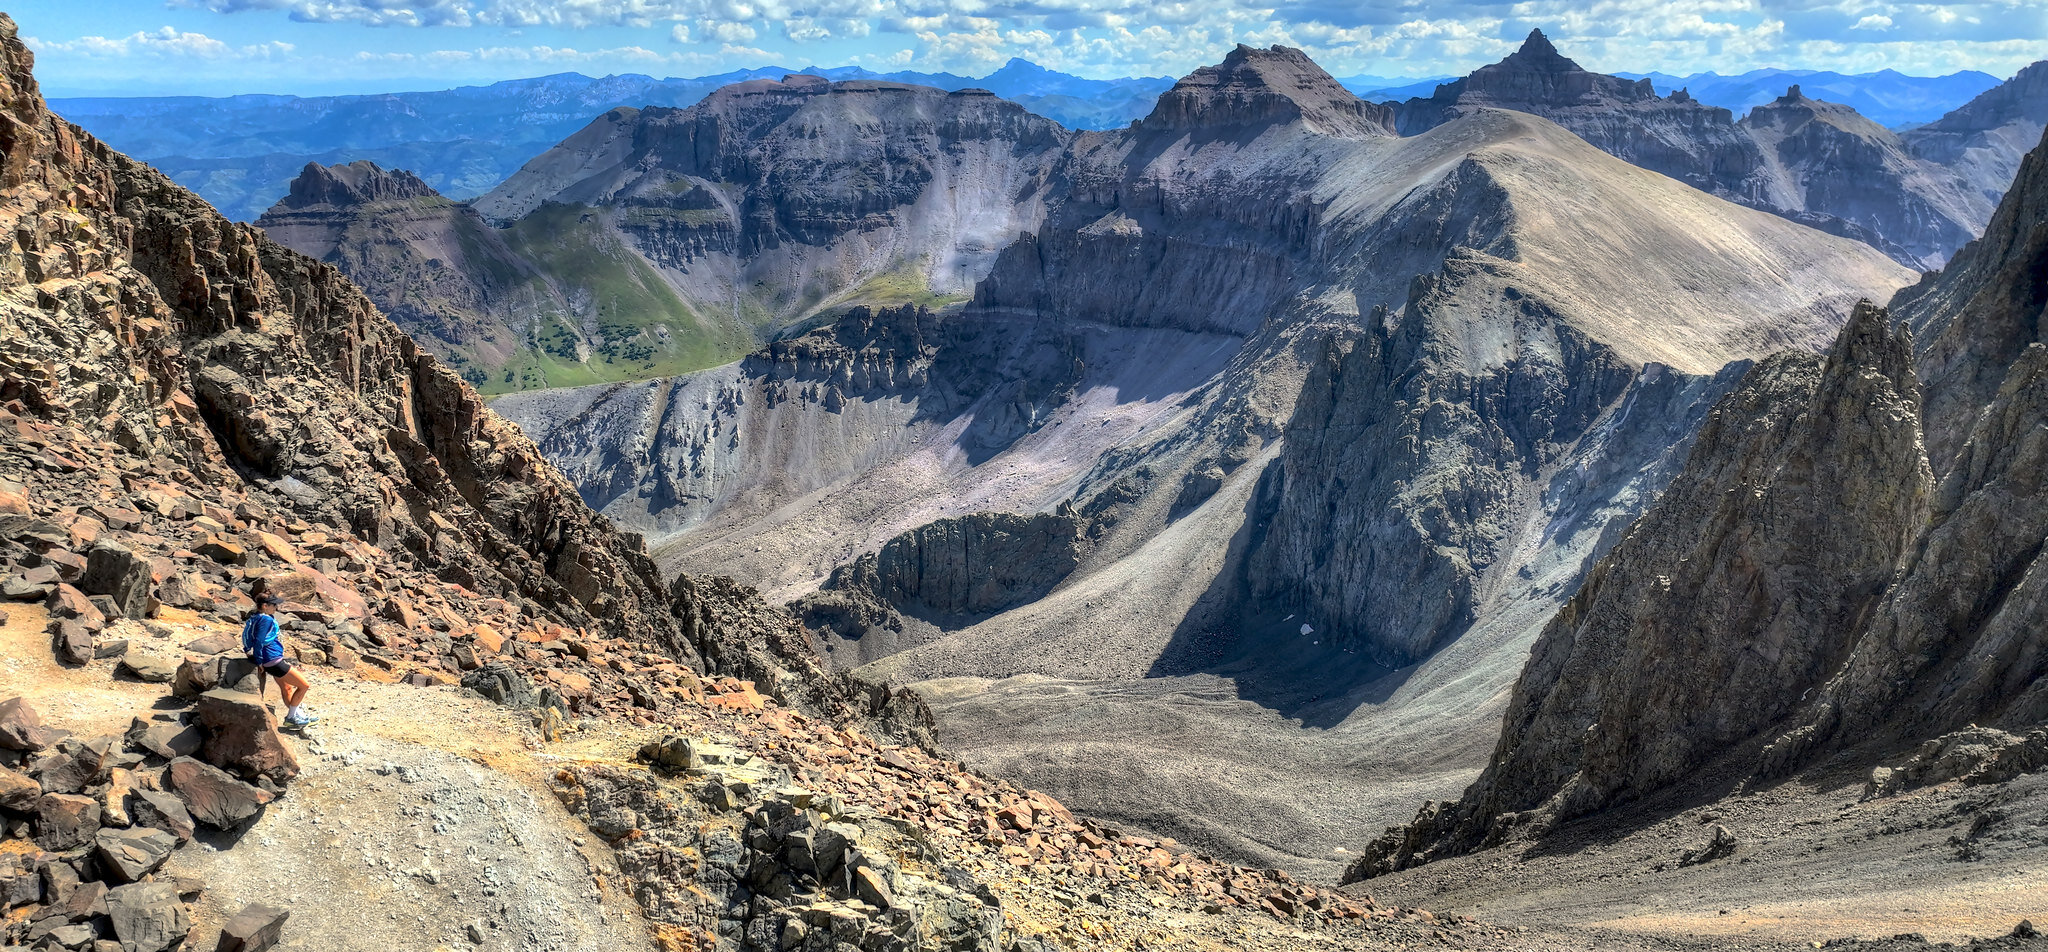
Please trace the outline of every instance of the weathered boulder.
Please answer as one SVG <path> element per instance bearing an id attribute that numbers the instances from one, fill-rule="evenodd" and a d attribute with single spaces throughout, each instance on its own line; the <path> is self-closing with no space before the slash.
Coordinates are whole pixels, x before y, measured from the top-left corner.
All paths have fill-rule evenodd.
<path id="1" fill-rule="evenodd" d="M 34 779 L 4 766 L 0 766 L 0 809 L 26 812 L 34 809 L 43 792 L 39 783 Z"/>
<path id="2" fill-rule="evenodd" d="M 183 801 L 173 794 L 154 790 L 138 789 L 131 792 L 126 804 L 134 826 L 158 829 L 171 834 L 181 842 L 189 841 L 196 832 L 193 818 Z"/>
<path id="3" fill-rule="evenodd" d="M 35 842 L 45 849 L 55 851 L 73 849 L 89 842 L 100 828 L 101 808 L 97 801 L 89 797 L 72 794 L 46 794 L 38 800 Z"/>
<path id="4" fill-rule="evenodd" d="M 214 766 L 192 758 L 178 758 L 170 763 L 165 774 L 169 784 L 195 821 L 217 828 L 226 829 L 254 817 L 274 798 L 270 793 L 243 782 Z"/>
<path id="5" fill-rule="evenodd" d="M 136 718 L 125 736 L 130 746 L 166 759 L 197 755 L 203 743 L 204 735 L 197 727 L 170 721 L 148 721 Z"/>
<path id="6" fill-rule="evenodd" d="M 107 620 L 105 614 L 93 602 L 91 598 L 70 584 L 60 583 L 55 588 L 45 603 L 51 617 L 56 620 L 75 619 L 93 628 L 103 627 Z"/>
<path id="7" fill-rule="evenodd" d="M 191 930 L 191 918 L 175 887 L 163 882 L 126 884 L 110 891 L 107 898 L 108 912 L 115 933 L 126 952 L 158 952 L 178 946 Z"/>
<path id="8" fill-rule="evenodd" d="M 60 662 L 73 666 L 83 666 L 96 660 L 97 647 L 92 629 L 76 619 L 60 619 L 50 622 L 53 651 Z"/>
<path id="9" fill-rule="evenodd" d="M 179 839 L 171 834 L 150 828 L 122 830 L 101 829 L 95 837 L 95 854 L 110 877 L 117 883 L 133 883 L 162 866 L 179 844 Z"/>
<path id="10" fill-rule="evenodd" d="M 300 768 L 294 755 L 277 730 L 267 707 L 259 696 L 239 691 L 216 689 L 201 694 L 192 712 L 192 720 L 204 736 L 200 757 L 207 762 L 245 776 L 262 776 L 278 784 L 286 783 L 298 775 Z"/>
<path id="11" fill-rule="evenodd" d="M 215 654 L 201 658 L 188 658 L 182 662 L 174 673 L 172 694 L 179 697 L 196 697 L 208 691 L 222 689 L 252 694 L 257 693 L 262 682 L 259 669 L 245 657 L 235 654 Z"/>
<path id="12" fill-rule="evenodd" d="M 367 604 L 362 595 L 351 587 L 336 581 L 311 567 L 290 565 L 255 578 L 251 596 L 276 595 L 289 604 L 335 611 L 354 618 L 366 618 L 369 614 Z"/>
<path id="13" fill-rule="evenodd" d="M 262 952 L 273 947 L 280 940 L 283 926 L 290 916 L 289 911 L 259 903 L 252 903 L 241 910 L 225 924 L 215 952 Z"/>
<path id="14" fill-rule="evenodd" d="M 131 648 L 122 654 L 117 668 L 118 672 L 148 683 L 169 684 L 175 680 L 176 668 L 170 661 L 159 656 Z"/>
<path id="15" fill-rule="evenodd" d="M 509 665 L 491 664 L 466 673 L 461 680 L 462 686 L 502 705 L 523 709 L 535 707 L 539 698 L 538 691 L 532 682 Z"/>
<path id="16" fill-rule="evenodd" d="M 121 615 L 128 618 L 137 619 L 147 617 L 153 580 L 149 562 L 126 547 L 107 539 L 101 539 L 87 552 L 87 568 L 77 581 L 77 589 L 89 595 L 100 595 L 110 597 Z"/>
<path id="17" fill-rule="evenodd" d="M 12 750 L 33 752 L 49 748 L 64 736 L 64 732 L 45 726 L 37 712 L 20 696 L 0 702 L 0 746 Z"/>

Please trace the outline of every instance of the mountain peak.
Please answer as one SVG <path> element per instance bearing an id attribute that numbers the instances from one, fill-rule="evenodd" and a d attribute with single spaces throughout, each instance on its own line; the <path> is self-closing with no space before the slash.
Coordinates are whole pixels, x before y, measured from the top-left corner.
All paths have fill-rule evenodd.
<path id="1" fill-rule="evenodd" d="M 344 207 L 388 200 L 438 197 L 438 192 L 412 172 L 403 170 L 387 170 L 368 160 L 358 160 L 351 163 L 326 166 L 310 161 L 291 184 L 289 194 L 278 203 L 281 208 L 302 209 L 322 205 Z"/>
<path id="2" fill-rule="evenodd" d="M 1582 70 L 1579 64 L 1561 54 L 1540 29 L 1532 29 L 1521 48 L 1498 65 L 1519 69 L 1530 69 L 1548 72 L 1569 72 Z"/>
<path id="3" fill-rule="evenodd" d="M 1281 46 L 1264 49 L 1239 44 L 1219 65 L 1203 67 L 1183 78 L 1161 97 L 1144 125 L 1157 129 L 1276 125 L 1299 121 L 1325 134 L 1353 138 L 1392 135 L 1391 109 L 1360 100 L 1300 50 Z"/>

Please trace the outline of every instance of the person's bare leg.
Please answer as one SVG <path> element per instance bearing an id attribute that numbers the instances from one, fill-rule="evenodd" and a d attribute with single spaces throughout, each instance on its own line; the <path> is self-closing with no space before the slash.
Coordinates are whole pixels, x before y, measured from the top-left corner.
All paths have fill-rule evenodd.
<path id="1" fill-rule="evenodd" d="M 298 707 L 302 702 L 310 687 L 309 682 L 298 669 L 294 668 L 278 678 L 281 691 L 288 711 Z"/>

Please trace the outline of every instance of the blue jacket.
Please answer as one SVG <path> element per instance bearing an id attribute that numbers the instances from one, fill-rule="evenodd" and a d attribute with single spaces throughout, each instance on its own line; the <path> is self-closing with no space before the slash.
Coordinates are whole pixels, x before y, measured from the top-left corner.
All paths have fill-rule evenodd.
<path id="1" fill-rule="evenodd" d="M 283 659 L 284 653 L 275 619 L 270 615 L 258 612 L 246 622 L 242 635 L 242 645 L 249 658 L 260 666 L 266 666 Z"/>

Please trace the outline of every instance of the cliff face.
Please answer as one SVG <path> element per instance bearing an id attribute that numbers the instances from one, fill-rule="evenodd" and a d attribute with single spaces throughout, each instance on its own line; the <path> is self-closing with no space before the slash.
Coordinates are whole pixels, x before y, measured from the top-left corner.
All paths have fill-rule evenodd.
<path id="1" fill-rule="evenodd" d="M 2048 720 L 2048 644 L 2032 622 L 2044 604 L 2036 569 L 2048 516 L 2038 424 L 2048 392 L 2048 355 L 2038 331 L 2048 300 L 2040 275 L 2048 265 L 2048 147 L 2030 155 L 1985 237 L 1958 254 L 1950 269 L 1895 297 L 1899 326 L 1877 308 L 1862 308 L 1824 361 L 1774 357 L 1719 406 L 1674 486 L 1597 567 L 1579 594 L 1546 628 L 1516 689 L 1496 752 L 1481 778 L 1455 803 L 1430 808 L 1376 842 L 1349 875 L 1362 878 L 1503 840 L 1525 824 L 1536 831 L 1663 788 L 1710 767 L 1734 778 L 1792 772 L 1845 747 L 1872 761 L 1971 724 L 2023 729 Z M 1926 335 L 1916 349 L 1908 326 Z"/>
<path id="2" fill-rule="evenodd" d="M 2048 127 L 2048 60 L 2028 66 L 2006 81 L 1932 122 L 1903 131 L 1899 136 L 1914 155 L 1957 170 L 1970 185 L 1994 201 L 2014 182 L 2021 161 Z"/>
<path id="3" fill-rule="evenodd" d="M 1323 135 L 1357 138 L 1394 135 L 1392 109 L 1358 99 L 1299 50 L 1277 46 L 1264 51 L 1239 44 L 1219 65 L 1199 68 L 1162 95 L 1144 123 L 1151 129 L 1200 130 L 1213 136 L 1235 129 L 1258 130 L 1277 123 L 1299 122 Z"/>
<path id="4" fill-rule="evenodd" d="M 1733 201 L 1871 244 L 1910 267 L 1936 267 L 1981 228 L 2009 177 L 1987 194 L 1979 181 L 1915 153 L 1895 135 L 1844 106 L 1814 102 L 1799 95 L 1796 86 L 1775 104 L 1759 107 L 1738 123 L 1728 110 L 1701 104 L 1682 91 L 1658 98 L 1648 80 L 1633 81 L 1588 71 L 1559 53 L 1538 30 L 1515 55 L 1395 108 L 1401 133 L 1412 136 L 1476 108 L 1510 108 L 1552 119 L 1608 153 Z"/>
<path id="5" fill-rule="evenodd" d="M 993 254 L 1042 215 L 1048 169 L 1072 134 L 982 90 L 954 91 L 872 81 L 831 82 L 803 75 L 726 86 L 689 109 L 615 110 L 532 162 L 476 204 L 481 213 L 498 221 L 527 218 L 547 202 L 594 206 L 698 308 L 764 328 L 776 328 L 831 304 L 882 303 L 961 294 L 985 271 Z"/>
<path id="6" fill-rule="evenodd" d="M 765 672 L 765 649 L 736 627 L 713 631 L 698 623 L 694 606 L 678 605 L 640 541 L 591 511 L 530 441 L 492 412 L 451 370 L 421 350 L 333 268 L 282 248 L 259 231 L 230 222 L 168 180 L 50 116 L 31 76 L 32 59 L 7 22 L 1 45 L 9 132 L 5 140 L 4 214 L 17 241 L 0 261 L 1 394 L 40 421 L 120 447 L 157 479 L 196 490 L 262 492 L 303 523 L 370 546 L 477 595 L 501 599 L 538 623 L 624 632 L 698 668 Z"/>

